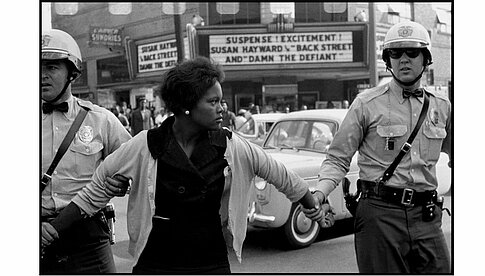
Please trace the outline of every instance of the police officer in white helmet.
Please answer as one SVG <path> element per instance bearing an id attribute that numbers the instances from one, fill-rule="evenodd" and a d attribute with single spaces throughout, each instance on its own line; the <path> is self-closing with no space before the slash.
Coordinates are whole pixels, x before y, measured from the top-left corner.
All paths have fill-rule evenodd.
<path id="1" fill-rule="evenodd" d="M 55 29 L 43 31 L 41 56 L 42 66 L 41 90 L 42 106 L 42 170 L 43 176 L 41 180 L 41 226 L 42 236 L 40 268 L 40 274 L 95 274 L 116 272 L 110 244 L 110 231 L 103 211 L 93 216 L 84 218 L 72 229 L 63 229 L 54 223 L 61 210 L 72 210 L 68 214 L 74 218 L 84 216 L 79 209 L 73 208 L 70 200 L 89 182 L 96 168 L 105 157 L 114 151 L 132 137 L 113 114 L 106 109 L 75 97 L 71 93 L 71 83 L 81 75 L 81 52 L 76 42 L 68 33 Z M 126 191 L 115 188 L 129 181 L 121 175 L 107 179 L 107 193 L 123 197 Z M 81 124 L 71 132 L 73 136 L 59 162 L 53 162 L 58 151 L 63 152 L 61 145 L 79 113 L 84 113 L 86 117 L 80 117 Z"/>
<path id="2" fill-rule="evenodd" d="M 360 273 L 404 273 L 408 274 L 449 273 L 451 269 L 449 253 L 441 227 L 442 205 L 435 191 L 438 185 L 435 167 L 441 152 L 451 154 L 451 103 L 445 96 L 424 90 L 421 86 L 421 78 L 423 73 L 432 62 L 430 37 L 426 29 L 420 24 L 413 22 L 402 22 L 390 27 L 384 42 L 383 58 L 394 79 L 390 83 L 361 92 L 353 102 L 328 151 L 327 159 L 323 161 L 319 176 L 319 182 L 314 197 L 321 203 L 338 185 L 348 172 L 352 157 L 358 150 L 359 182 L 361 193 L 355 212 L 355 245 L 358 268 Z M 426 111 L 423 115 L 423 122 L 411 144 L 407 143 L 420 117 L 421 109 Z M 322 216 L 321 210 L 305 210 L 306 215 L 316 221 Z M 399 155 L 403 156 L 401 160 L 395 158 Z"/>

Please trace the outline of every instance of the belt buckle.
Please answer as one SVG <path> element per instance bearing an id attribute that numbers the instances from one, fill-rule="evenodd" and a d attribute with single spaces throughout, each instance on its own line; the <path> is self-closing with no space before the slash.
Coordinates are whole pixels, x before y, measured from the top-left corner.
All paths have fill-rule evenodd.
<path id="1" fill-rule="evenodd" d="M 405 205 L 406 206 L 412 207 L 415 204 L 411 204 L 414 193 L 414 190 L 409 188 L 405 188 L 403 191 L 402 197 L 401 200 L 401 204 Z"/>

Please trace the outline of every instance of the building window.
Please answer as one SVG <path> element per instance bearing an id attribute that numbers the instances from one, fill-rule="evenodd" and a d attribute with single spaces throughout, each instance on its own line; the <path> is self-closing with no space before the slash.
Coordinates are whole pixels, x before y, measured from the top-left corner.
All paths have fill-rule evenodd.
<path id="1" fill-rule="evenodd" d="M 398 23 L 400 22 L 400 18 L 399 13 L 389 12 L 388 15 L 388 22 L 386 23 L 389 23 L 393 25 Z"/>
<path id="2" fill-rule="evenodd" d="M 81 67 L 82 67 L 81 74 L 72 84 L 73 87 L 82 87 L 87 86 L 87 67 L 86 62 L 82 62 Z"/>
<path id="3" fill-rule="evenodd" d="M 436 12 L 437 18 L 436 16 L 437 28 L 438 32 L 449 34 L 451 34 L 451 12 L 445 10 L 437 9 Z"/>
<path id="4" fill-rule="evenodd" d="M 77 14 L 79 4 L 77 3 L 54 3 L 54 7 L 56 14 L 63 15 L 73 15 Z"/>
<path id="5" fill-rule="evenodd" d="M 130 81 L 127 62 L 126 58 L 123 56 L 114 57 L 103 59 L 97 60 L 97 70 L 98 84 L 107 84 L 112 83 L 125 82 Z"/>
<path id="6" fill-rule="evenodd" d="M 208 2 L 209 17 L 209 25 L 222 25 L 245 24 L 261 24 L 260 6 L 260 2 L 239 2 L 238 8 L 235 6 L 232 10 L 236 13 L 232 14 L 230 13 L 226 13 L 220 9 L 224 7 L 218 6 L 219 2 Z"/>
<path id="7" fill-rule="evenodd" d="M 300 23 L 308 23 L 321 22 L 321 16 L 320 16 L 322 12 L 320 3 L 314 2 L 306 3 L 296 2 L 295 5 L 295 22 Z"/>
<path id="8" fill-rule="evenodd" d="M 448 25 L 444 23 L 438 23 L 438 31 L 443 32 L 441 33 L 446 33 L 450 34 L 451 32 L 451 27 Z"/>
<path id="9" fill-rule="evenodd" d="M 131 13 L 132 11 L 132 3 L 123 3 L 119 2 L 121 3 L 109 3 L 109 6 L 108 4 L 110 14 L 117 15 L 127 15 Z"/>
<path id="10" fill-rule="evenodd" d="M 295 22 L 300 23 L 330 22 L 348 22 L 348 16 L 347 12 L 348 8 L 348 4 L 346 2 L 336 3 L 309 2 L 308 2 L 295 2 Z"/>

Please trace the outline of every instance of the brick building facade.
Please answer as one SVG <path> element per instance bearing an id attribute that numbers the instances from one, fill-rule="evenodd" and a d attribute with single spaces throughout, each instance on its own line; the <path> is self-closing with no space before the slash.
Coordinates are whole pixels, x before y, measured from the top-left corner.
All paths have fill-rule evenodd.
<path id="1" fill-rule="evenodd" d="M 362 88 L 369 87 L 372 61 L 369 54 L 369 29 L 375 21 L 376 39 L 377 72 L 380 82 L 389 81 L 390 75 L 380 58 L 382 43 L 386 32 L 391 25 L 405 19 L 421 23 L 429 30 L 432 40 L 433 64 L 424 76 L 424 83 L 432 89 L 443 89 L 445 93 L 451 80 L 451 10 L 438 10 L 430 3 L 375 3 L 375 18 L 369 18 L 369 3 L 358 3 L 294 2 L 292 14 L 274 14 L 275 7 L 268 2 L 240 2 L 232 14 L 227 14 L 227 7 L 220 6 L 215 2 L 186 2 L 184 12 L 180 16 L 185 56 L 189 58 L 189 51 L 215 59 L 222 64 L 226 72 L 226 80 L 223 84 L 223 93 L 233 111 L 246 107 L 252 102 L 260 106 L 262 111 L 273 109 L 283 110 L 288 105 L 293 112 L 305 104 L 310 108 L 324 108 L 330 100 L 338 107 L 344 99 L 351 102 Z M 74 84 L 73 93 L 107 107 L 126 101 L 134 108 L 138 98 L 147 98 L 156 109 L 164 105 L 158 94 L 161 75 L 177 61 L 176 35 L 173 16 L 165 13 L 161 3 L 149 3 L 133 2 L 125 14 L 113 14 L 109 3 L 77 3 L 75 13 L 63 14 L 62 10 L 68 4 L 52 3 L 52 27 L 67 31 L 77 40 L 83 56 L 84 68 L 83 77 Z M 186 24 L 192 22 L 194 16 L 203 18 L 205 24 L 196 26 L 194 40 L 189 42 L 192 32 L 186 30 Z"/>

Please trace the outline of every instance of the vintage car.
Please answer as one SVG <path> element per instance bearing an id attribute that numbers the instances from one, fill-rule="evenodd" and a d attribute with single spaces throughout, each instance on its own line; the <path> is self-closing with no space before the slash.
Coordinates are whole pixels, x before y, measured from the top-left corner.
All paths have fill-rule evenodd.
<path id="1" fill-rule="evenodd" d="M 289 113 L 276 122 L 271 129 L 263 144 L 263 148 L 274 158 L 282 162 L 289 168 L 293 170 L 308 182 L 312 191 L 318 180 L 318 172 L 322 162 L 325 158 L 327 150 L 334 136 L 346 114 L 348 109 L 319 109 L 315 110 L 300 111 Z M 272 185 L 260 178 L 256 178 L 253 192 L 251 196 L 247 222 L 250 227 L 265 228 L 280 228 L 290 248 L 295 249 L 309 246 L 318 236 L 321 226 L 310 220 L 302 213 L 300 204 L 291 202 Z M 322 227 L 332 227 L 335 221 L 352 217 L 346 207 L 341 184 L 331 193 L 326 204 L 322 206 L 326 212 L 325 221 Z M 446 154 L 442 154 L 446 158 L 441 157 L 437 165 L 437 169 L 440 186 L 439 193 L 444 194 L 450 189 L 451 173 L 447 165 L 448 160 Z M 358 175 L 357 158 L 358 154 L 355 154 L 352 160 L 350 169 L 344 180 L 350 183 L 350 192 L 355 194 Z"/>
<path id="2" fill-rule="evenodd" d="M 256 144 L 261 145 L 265 138 L 272 125 L 281 117 L 286 113 L 265 113 L 261 114 L 254 114 L 243 124 L 235 131 L 243 137 Z"/>

